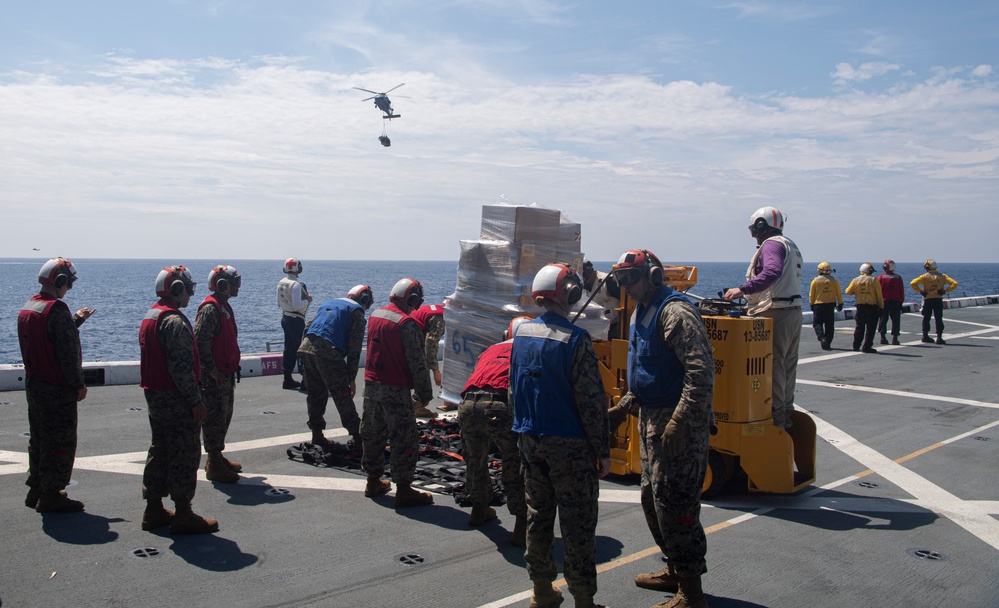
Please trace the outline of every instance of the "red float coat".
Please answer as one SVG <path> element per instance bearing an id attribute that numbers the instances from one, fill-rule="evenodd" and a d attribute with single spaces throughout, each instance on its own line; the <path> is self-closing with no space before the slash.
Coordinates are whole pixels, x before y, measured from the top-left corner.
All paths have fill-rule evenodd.
<path id="1" fill-rule="evenodd" d="M 410 313 L 409 315 L 417 324 L 421 331 L 425 334 L 426 332 L 427 321 L 430 317 L 437 316 L 443 316 L 444 310 L 443 306 L 436 304 L 422 306 L 418 309 Z"/>
<path id="2" fill-rule="evenodd" d="M 480 356 L 473 372 L 462 392 L 462 397 L 470 390 L 488 388 L 505 391 L 509 389 L 509 378 L 510 358 L 513 342 L 512 339 L 488 347 Z"/>
<path id="3" fill-rule="evenodd" d="M 214 336 L 212 344 L 212 355 L 215 365 L 222 373 L 235 373 L 240 363 L 240 351 L 238 345 L 238 332 L 232 308 L 228 301 L 221 302 L 214 295 L 210 294 L 199 307 L 199 310 L 207 304 L 213 304 L 221 313 L 221 325 L 219 335 Z"/>
<path id="4" fill-rule="evenodd" d="M 415 386 L 403 347 L 401 328 L 406 322 L 414 322 L 412 318 L 393 303 L 372 312 L 368 324 L 368 338 L 364 380 L 390 386 L 394 386 L 412 389 Z"/>
<path id="5" fill-rule="evenodd" d="M 197 344 L 190 322 L 187 318 L 179 309 L 160 300 L 150 308 L 141 322 L 139 331 L 140 351 L 140 386 L 144 389 L 178 391 L 169 371 L 166 360 L 166 345 L 160 341 L 158 332 L 161 323 L 168 315 L 177 314 L 183 319 L 190 331 L 193 348 L 194 369 L 196 381 L 200 383 L 200 359 L 198 355 Z"/>
<path id="6" fill-rule="evenodd" d="M 50 340 L 48 333 L 49 318 L 54 308 L 60 307 L 69 312 L 68 305 L 48 293 L 40 293 L 32 296 L 18 314 L 18 335 L 26 377 L 57 385 L 69 386 L 56 356 L 55 344 Z M 82 352 L 79 359 L 82 363 Z"/>

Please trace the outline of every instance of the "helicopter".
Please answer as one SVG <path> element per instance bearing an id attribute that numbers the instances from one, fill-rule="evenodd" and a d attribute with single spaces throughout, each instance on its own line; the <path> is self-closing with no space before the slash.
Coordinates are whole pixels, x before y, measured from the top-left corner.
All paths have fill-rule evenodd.
<path id="1" fill-rule="evenodd" d="M 385 113 L 384 119 L 398 118 L 402 115 L 394 114 L 391 106 L 391 102 L 386 94 L 404 85 L 406 83 L 402 83 L 385 92 L 381 92 L 381 93 L 357 87 L 351 87 L 358 90 L 370 93 L 374 95 L 361 101 L 374 100 L 374 105 L 381 111 Z"/>

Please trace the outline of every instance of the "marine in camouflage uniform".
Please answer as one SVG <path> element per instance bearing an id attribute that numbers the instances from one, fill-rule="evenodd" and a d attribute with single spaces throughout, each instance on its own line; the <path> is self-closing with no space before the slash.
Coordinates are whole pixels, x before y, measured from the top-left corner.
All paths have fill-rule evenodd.
<path id="1" fill-rule="evenodd" d="M 42 285 L 40 292 L 25 304 L 18 316 L 18 333 L 26 375 L 25 384 L 30 434 L 28 448 L 28 471 L 26 483 L 29 489 L 24 505 L 42 512 L 83 510 L 83 503 L 67 498 L 64 490 L 71 478 L 77 445 L 77 402 L 85 398 L 87 392 L 82 373 L 81 345 L 78 328 L 93 312 L 85 307 L 73 315 L 61 299 L 75 280 L 75 269 L 68 260 L 57 258 L 44 264 L 38 280 Z M 62 276 L 56 288 L 53 279 L 57 276 Z M 46 319 L 42 313 L 47 307 L 50 311 Z"/>
<path id="2" fill-rule="evenodd" d="M 298 352 L 303 368 L 303 375 L 308 392 L 307 397 L 308 426 L 313 432 L 313 443 L 329 443 L 322 434 L 326 427 L 325 414 L 331 393 L 342 424 L 354 440 L 356 450 L 361 448 L 360 421 L 353 398 L 355 393 L 355 383 L 366 325 L 364 308 L 356 308 L 350 313 L 347 337 L 347 352 L 343 353 L 329 341 L 317 335 L 308 333 L 312 322 L 306 328 L 304 337 Z"/>
<path id="3" fill-rule="evenodd" d="M 460 425 L 464 457 L 466 464 L 466 491 L 473 508 L 468 524 L 478 526 L 496 517 L 495 510 L 489 505 L 495 497 L 488 467 L 489 447 L 495 444 L 501 452 L 502 480 L 509 512 L 516 518 L 512 544 L 525 547 L 527 510 L 520 451 L 518 445 L 519 435 L 512 431 L 513 411 L 508 405 L 509 371 L 512 340 L 507 340 L 490 347 L 480 355 L 474 371 L 463 390 L 457 418 Z"/>
<path id="4" fill-rule="evenodd" d="M 205 467 L 206 476 L 209 480 L 225 483 L 237 483 L 242 469 L 241 463 L 229 460 L 222 454 L 234 409 L 234 388 L 239 367 L 240 355 L 238 344 L 238 332 L 230 299 L 238 296 L 241 278 L 234 266 L 218 265 L 209 274 L 209 289 L 212 293 L 206 298 L 197 311 L 194 327 L 202 378 L 203 395 L 208 414 L 202 426 L 204 446 L 207 455 Z"/>
<path id="5" fill-rule="evenodd" d="M 638 415 L 641 465 L 641 502 L 652 537 L 667 559 L 667 567 L 660 572 L 638 575 L 635 580 L 637 586 L 664 591 L 679 591 L 665 606 L 676 607 L 707 606 L 699 579 L 706 570 L 706 538 L 700 519 L 700 496 L 707 465 L 709 432 L 712 416 L 714 364 L 710 343 L 700 314 L 686 298 L 661 283 L 661 273 L 654 273 L 661 265 L 656 257 L 645 250 L 632 250 L 624 254 L 617 265 L 619 282 L 638 304 L 631 320 L 628 376 L 630 390 L 617 406 Z"/>
<path id="6" fill-rule="evenodd" d="M 406 303 L 418 287 L 420 303 L 422 303 L 422 286 L 413 279 L 402 279 L 393 289 L 392 294 L 396 294 L 405 281 L 412 281 L 401 288 L 407 297 L 390 296 L 390 304 L 374 312 L 369 323 L 363 406 L 360 429 L 363 443 L 362 468 L 369 480 L 364 495 L 371 497 L 386 493 L 391 488 L 388 482 L 380 479 L 384 474 L 384 453 L 387 440 L 390 448 L 391 479 L 397 485 L 395 503 L 398 508 L 432 503 L 432 496 L 411 489 L 419 456 L 419 437 L 413 405 L 413 391 L 417 400 L 425 407 L 433 397 L 423 346 L 424 334 L 407 314 L 419 306 L 410 306 Z M 385 374 L 386 353 L 393 357 L 401 351 L 403 368 L 392 370 L 406 386 L 378 382 L 379 374 Z M 386 344 L 377 337 L 377 326 L 383 323 L 396 324 L 399 344 Z M 409 378 L 402 381 L 401 375 Z"/>
<path id="7" fill-rule="evenodd" d="M 573 302 L 567 294 L 566 284 L 575 283 L 576 301 L 582 290 L 578 276 L 566 265 L 549 265 L 540 270 L 533 284 L 534 300 L 547 311 L 538 319 L 520 325 L 514 338 L 510 373 L 511 401 L 514 405 L 514 431 L 520 433 L 519 447 L 523 455 L 527 507 L 526 561 L 528 574 L 534 585 L 531 606 L 557 606 L 562 600 L 560 592 L 551 585 L 559 573 L 552 554 L 555 518 L 558 514 L 564 550 L 564 573 L 568 588 L 578 606 L 592 606 L 597 587 L 595 536 L 598 514 L 599 479 L 609 472 L 609 427 L 604 389 L 591 339 L 586 332 L 572 325 L 565 316 Z"/>
<path id="8" fill-rule="evenodd" d="M 168 285 L 161 291 L 161 278 L 157 279 L 157 293 L 161 298 L 146 315 L 140 328 L 141 384 L 148 407 L 151 441 L 142 478 L 142 494 L 147 503 L 142 524 L 143 529 L 148 530 L 169 524 L 172 534 L 213 532 L 218 530 L 217 520 L 201 518 L 192 511 L 191 504 L 196 491 L 197 475 L 201 457 L 200 433 L 207 411 L 200 385 L 200 363 L 194 332 L 189 320 L 179 309 L 187 306 L 195 286 L 185 266 L 166 267 L 160 274 Z M 169 495 L 176 505 L 176 514 L 163 508 L 161 499 Z M 177 294 L 170 291 L 170 282 L 184 284 L 184 290 Z"/>
<path id="9" fill-rule="evenodd" d="M 438 386 L 442 386 L 442 376 L 439 365 L 438 357 L 440 342 L 445 332 L 445 324 L 443 315 L 427 315 L 421 328 L 424 334 L 424 341 L 423 346 L 426 357 L 427 368 L 432 376 L 434 383 Z M 413 406 L 417 417 L 424 418 L 436 418 L 437 414 L 419 402 L 414 394 L 413 401 Z M 444 403 L 436 408 L 442 411 L 450 411 L 457 408 L 453 404 Z"/>

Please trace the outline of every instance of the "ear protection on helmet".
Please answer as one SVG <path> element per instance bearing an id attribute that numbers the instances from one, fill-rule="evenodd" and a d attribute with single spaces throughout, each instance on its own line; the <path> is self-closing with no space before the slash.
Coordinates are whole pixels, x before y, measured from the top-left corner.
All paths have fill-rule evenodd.
<path id="1" fill-rule="evenodd" d="M 58 289 L 65 287 L 71 288 L 77 277 L 75 266 L 67 259 L 60 257 L 49 259 L 43 266 L 38 273 L 38 282 L 43 285 L 50 285 Z"/>
<path id="2" fill-rule="evenodd" d="M 646 274 L 653 287 L 658 287 L 664 284 L 664 270 L 661 262 L 654 254 L 647 250 L 630 250 L 622 254 L 614 268 L 617 273 L 618 283 L 622 286 L 632 285 L 638 282 L 640 278 L 626 278 L 627 275 L 632 273 L 620 272 L 634 269 Z"/>
<path id="3" fill-rule="evenodd" d="M 883 264 L 883 268 L 885 272 L 889 273 L 893 273 L 896 269 L 896 265 L 894 261 L 890 259 L 886 259 Z"/>
<path id="4" fill-rule="evenodd" d="M 211 270 L 209 275 L 208 284 L 209 291 L 227 294 L 233 286 L 238 289 L 241 284 L 241 278 L 236 270 L 233 266 L 225 265 L 218 265 Z"/>
<path id="5" fill-rule="evenodd" d="M 370 287 L 364 284 L 360 284 L 355 286 L 348 292 L 347 297 L 353 300 L 367 310 L 373 303 L 373 293 Z"/>
<path id="6" fill-rule="evenodd" d="M 757 209 L 751 216 L 750 232 L 755 237 L 758 235 L 766 233 L 769 229 L 782 231 L 784 227 L 785 218 L 784 214 L 774 207 L 768 206 Z"/>
<path id="7" fill-rule="evenodd" d="M 554 300 L 566 296 L 568 304 L 572 306 L 582 298 L 583 289 L 581 280 L 574 270 L 567 264 L 559 263 L 545 265 L 536 275 L 532 287 L 532 297 L 540 297 Z"/>
<path id="8" fill-rule="evenodd" d="M 178 266 L 169 266 L 160 271 L 156 280 L 156 295 L 162 297 L 169 295 L 174 297 L 178 297 L 186 291 L 193 295 L 196 285 L 192 278 L 191 274 L 185 266 L 180 265 Z"/>
<path id="9" fill-rule="evenodd" d="M 924 263 L 923 267 L 927 271 L 931 272 L 937 270 L 937 263 L 932 259 L 927 259 Z"/>
<path id="10" fill-rule="evenodd" d="M 395 300 L 403 302 L 409 308 L 414 310 L 418 308 L 422 305 L 424 300 L 423 287 L 417 280 L 410 278 L 405 278 L 397 282 L 393 287 L 390 293 L 390 300 Z"/>

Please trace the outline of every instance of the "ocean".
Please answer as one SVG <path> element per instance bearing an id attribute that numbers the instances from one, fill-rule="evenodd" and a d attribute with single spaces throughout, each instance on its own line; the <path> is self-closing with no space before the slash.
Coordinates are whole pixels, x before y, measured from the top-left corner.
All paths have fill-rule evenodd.
<path id="1" fill-rule="evenodd" d="M 97 311 L 80 329 L 84 361 L 133 361 L 139 359 L 138 328 L 141 318 L 156 299 L 153 287 L 158 272 L 166 265 L 182 263 L 188 266 L 198 284 L 195 296 L 186 312 L 193 323 L 197 306 L 207 293 L 207 276 L 212 267 L 220 262 L 236 266 L 243 279 L 238 297 L 231 300 L 238 324 L 240 350 L 245 353 L 281 350 L 283 342 L 279 311 L 276 304 L 276 285 L 282 276 L 282 260 L 155 260 L 73 259 L 80 278 L 64 299 L 72 311 L 87 306 Z M 331 298 L 342 297 L 354 284 L 365 283 L 373 288 L 376 307 L 386 304 L 388 291 L 401 278 L 412 277 L 423 283 L 426 303 L 440 302 L 455 290 L 457 266 L 455 261 L 305 261 L 301 278 L 314 298 L 314 305 Z M 23 304 L 38 288 L 37 273 L 45 259 L 0 259 L 0 364 L 21 363 L 16 331 L 16 317 Z M 953 263 L 940 265 L 940 270 L 961 283 L 952 296 L 973 296 L 999 293 L 999 263 Z M 701 297 L 717 297 L 717 291 L 740 285 L 748 262 L 669 262 L 698 266 L 699 284 L 689 291 Z M 839 270 L 835 275 L 844 289 L 858 273 L 860 262 L 832 263 Z M 897 271 L 907 281 L 923 272 L 921 263 L 899 263 Z M 806 263 L 802 286 L 806 310 L 808 289 L 817 263 Z M 597 270 L 609 270 L 613 262 L 593 262 Z M 846 306 L 852 306 L 852 298 L 846 296 Z"/>

